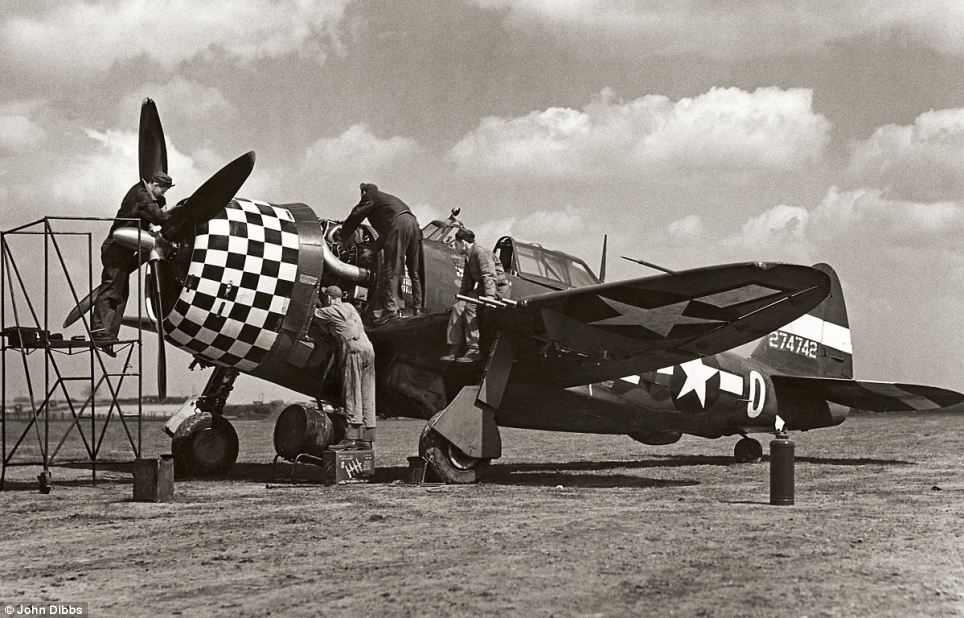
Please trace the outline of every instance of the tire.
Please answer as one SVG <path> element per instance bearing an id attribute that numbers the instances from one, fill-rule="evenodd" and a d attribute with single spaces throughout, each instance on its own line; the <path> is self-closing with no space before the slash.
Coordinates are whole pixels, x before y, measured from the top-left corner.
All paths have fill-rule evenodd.
<path id="1" fill-rule="evenodd" d="M 761 443 L 755 439 L 744 437 L 735 444 L 734 449 L 734 457 L 737 463 L 753 463 L 758 462 L 762 459 L 763 451 Z"/>
<path id="2" fill-rule="evenodd" d="M 178 476 L 196 476 L 201 477 L 222 475 L 227 473 L 237 460 L 239 449 L 239 442 L 237 434 L 231 423 L 221 417 L 214 417 L 208 413 L 200 413 L 188 418 L 178 428 L 172 441 L 172 452 L 175 462 L 175 471 Z"/>
<path id="3" fill-rule="evenodd" d="M 453 484 L 469 484 L 478 482 L 489 468 L 491 460 L 486 458 L 473 458 L 466 455 L 430 426 L 427 423 L 421 434 L 419 442 L 419 453 L 429 464 L 431 470 L 437 478 L 446 483 Z"/>

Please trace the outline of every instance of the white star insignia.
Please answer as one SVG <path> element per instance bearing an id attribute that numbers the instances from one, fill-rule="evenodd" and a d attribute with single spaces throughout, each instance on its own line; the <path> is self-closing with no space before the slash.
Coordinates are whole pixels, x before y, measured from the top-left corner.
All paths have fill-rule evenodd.
<path id="1" fill-rule="evenodd" d="M 687 316 L 682 315 L 690 301 L 681 302 L 648 309 L 599 296 L 602 301 L 620 314 L 616 316 L 592 322 L 590 324 L 603 325 L 635 325 L 665 337 L 666 337 L 676 324 L 694 324 L 719 322 L 721 321 Z"/>
<path id="2" fill-rule="evenodd" d="M 680 399 L 689 392 L 694 392 L 700 401 L 701 407 L 705 407 L 706 395 L 706 382 L 718 372 L 718 369 L 703 364 L 701 359 L 695 360 L 680 364 L 681 369 L 685 372 L 686 378 L 676 398 Z"/>

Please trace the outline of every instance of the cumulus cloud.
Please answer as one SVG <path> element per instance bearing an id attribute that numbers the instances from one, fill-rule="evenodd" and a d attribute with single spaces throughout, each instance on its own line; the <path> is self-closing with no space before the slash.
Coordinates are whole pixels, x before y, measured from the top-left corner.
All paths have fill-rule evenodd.
<path id="1" fill-rule="evenodd" d="M 705 0 L 642 3 L 623 0 L 587 0 L 580 2 L 545 2 L 541 0 L 474 0 L 478 6 L 503 12 L 507 28 L 547 36 L 578 53 L 616 55 L 638 58 L 642 55 L 675 55 L 696 53 L 732 59 L 762 57 L 776 54 L 820 52 L 833 42 L 864 36 L 890 36 L 895 34 L 950 54 L 964 54 L 964 43 L 959 34 L 964 25 L 964 6 L 954 0 L 913 0 L 887 5 L 816 0 L 802 10 L 796 4 L 754 0 L 726 4 Z"/>
<path id="2" fill-rule="evenodd" d="M 113 216 L 124 194 L 138 179 L 137 132 L 112 130 L 102 131 L 87 129 L 85 133 L 91 142 L 91 148 L 81 156 L 70 158 L 63 163 L 56 176 L 49 180 L 46 189 L 53 202 L 69 210 L 71 214 L 85 214 L 97 216 Z M 170 204 L 186 197 L 214 172 L 227 162 L 227 158 L 210 155 L 210 163 L 199 165 L 193 157 L 181 152 L 169 140 L 167 149 L 168 157 L 168 166 L 176 186 L 167 193 Z"/>
<path id="3" fill-rule="evenodd" d="M 964 231 L 964 207 L 960 202 L 942 201 L 926 203 L 888 198 L 881 189 L 862 189 L 843 191 L 831 186 L 821 204 L 816 208 L 812 216 L 811 238 L 818 242 L 843 242 L 855 239 L 864 239 L 868 248 L 874 247 L 892 249 L 898 247 L 916 248 L 925 247 L 957 248 Z"/>
<path id="4" fill-rule="evenodd" d="M 805 208 L 781 204 L 761 214 L 749 218 L 743 225 L 739 233 L 724 239 L 723 245 L 737 246 L 749 248 L 759 248 L 767 245 L 785 247 L 789 245 L 798 244 L 805 240 L 807 228 L 811 213 Z"/>
<path id="5" fill-rule="evenodd" d="M 35 145 L 45 138 L 46 132 L 41 126 L 25 115 L 6 115 L 0 114 L 0 151 L 7 150 L 11 151 Z"/>
<path id="6" fill-rule="evenodd" d="M 336 138 L 322 138 L 313 143 L 307 150 L 304 161 L 305 172 L 327 172 L 347 168 L 353 170 L 353 174 L 372 179 L 378 172 L 415 155 L 421 150 L 415 139 L 399 136 L 382 139 L 374 135 L 364 122 L 352 126 Z"/>
<path id="7" fill-rule="evenodd" d="M 868 140 L 853 144 L 847 174 L 850 181 L 857 186 L 875 186 L 889 189 L 894 195 L 913 200 L 964 199 L 964 107 L 924 113 L 916 118 L 913 125 L 888 125 L 878 128 Z"/>
<path id="8" fill-rule="evenodd" d="M 821 259 L 821 254 L 827 253 L 852 260 L 883 260 L 885 254 L 893 254 L 904 249 L 920 252 L 931 249 L 942 251 L 956 249 L 964 232 L 964 205 L 958 202 L 914 202 L 887 197 L 882 190 L 863 188 L 844 191 L 832 185 L 819 204 L 809 208 L 781 204 L 748 218 L 739 230 L 721 239 L 720 246 L 727 255 L 739 259 L 751 259 L 755 253 L 766 259 Z"/>
<path id="9" fill-rule="evenodd" d="M 688 215 L 680 219 L 673 221 L 666 226 L 666 234 L 673 243 L 692 244 L 703 242 L 706 236 L 706 232 L 702 218 L 698 215 Z"/>
<path id="10" fill-rule="evenodd" d="M 40 99 L 25 99 L 10 101 L 0 104 L 0 152 L 19 150 L 36 145 L 44 140 L 47 135 L 47 131 L 38 120 L 47 102 Z"/>
<path id="11" fill-rule="evenodd" d="M 70 0 L 48 4 L 33 14 L 9 10 L 0 21 L 0 55 L 34 72 L 67 78 L 77 74 L 103 73 L 116 64 L 144 55 L 170 71 L 184 60 L 221 54 L 243 63 L 293 54 L 324 61 L 328 52 L 338 46 L 338 27 L 349 0 L 310 2 L 298 0 L 254 0 L 243 2 L 220 0 L 199 3 L 188 0 L 162 0 L 158 2 L 110 0 Z"/>
<path id="12" fill-rule="evenodd" d="M 812 91 L 808 89 L 782 89 L 770 87 L 748 92 L 735 88 L 714 88 L 700 96 L 672 101 L 664 96 L 649 95 L 623 103 L 608 88 L 581 111 L 565 108 L 551 108 L 515 118 L 486 117 L 451 149 L 449 157 L 464 173 L 506 175 L 549 180 L 597 180 L 626 174 L 647 175 L 657 166 L 670 166 L 678 172 L 724 173 L 792 170 L 820 159 L 829 140 L 830 123 L 812 110 Z"/>

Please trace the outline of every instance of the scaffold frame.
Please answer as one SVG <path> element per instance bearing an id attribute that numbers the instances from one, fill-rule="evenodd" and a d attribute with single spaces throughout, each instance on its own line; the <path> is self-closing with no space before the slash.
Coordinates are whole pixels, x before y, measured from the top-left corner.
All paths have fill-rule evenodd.
<path id="1" fill-rule="evenodd" d="M 97 463 L 108 428 L 115 417 L 120 421 L 135 460 L 142 454 L 143 342 L 143 285 L 139 267 L 137 273 L 136 298 L 137 320 L 135 337 L 112 340 L 119 353 L 112 359 L 103 349 L 104 341 L 95 341 L 91 334 L 90 310 L 80 316 L 85 334 L 65 340 L 62 334 L 52 333 L 50 309 L 52 272 L 59 266 L 74 306 L 95 289 L 92 232 L 54 229 L 64 222 L 123 222 L 138 226 L 139 220 L 92 217 L 45 217 L 0 233 L 0 359 L 2 378 L 0 388 L 0 492 L 5 488 L 8 466 L 41 466 L 42 471 L 38 478 L 41 493 L 49 492 L 52 482 L 50 468 L 55 463 L 78 463 L 57 458 L 70 435 L 77 431 L 87 456 L 82 462 L 90 465 L 92 485 L 97 483 Z M 20 361 L 30 406 L 27 423 L 12 435 L 8 393 L 9 356 Z M 21 236 L 43 237 L 43 273 L 42 292 L 39 282 L 26 280 L 11 240 Z M 61 245 L 64 238 L 86 239 L 86 286 L 76 286 Z M 70 413 L 70 422 L 58 439 L 51 435 L 51 408 L 57 394 L 63 395 Z M 136 382 L 136 411 L 124 411 L 119 395 L 127 378 Z M 63 356 L 88 356 L 86 371 L 78 376 L 63 370 Z M 16 461 L 15 456 L 32 431 L 41 457 Z M 31 367 L 30 355 L 43 354 L 43 396 L 39 396 L 37 369 Z M 76 402 L 67 385 L 86 381 L 88 396 L 81 402 Z M 99 415 L 97 395 L 103 388 L 108 394 L 109 409 Z M 144 264 L 144 255 L 139 255 L 138 267 Z"/>

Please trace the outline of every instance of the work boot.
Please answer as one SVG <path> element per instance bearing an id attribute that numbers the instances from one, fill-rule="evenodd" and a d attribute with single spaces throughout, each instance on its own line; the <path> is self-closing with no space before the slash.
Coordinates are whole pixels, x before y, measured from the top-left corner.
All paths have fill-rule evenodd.
<path id="1" fill-rule="evenodd" d="M 459 346 L 450 346 L 448 354 L 447 354 L 439 358 L 443 362 L 454 362 L 459 354 Z"/>
<path id="2" fill-rule="evenodd" d="M 360 448 L 361 428 L 361 424 L 349 424 L 346 428 L 344 438 L 337 444 L 329 446 L 329 450 L 351 450 Z"/>
<path id="3" fill-rule="evenodd" d="M 99 348 L 105 354 L 112 358 L 117 357 L 117 352 L 113 348 L 113 340 L 108 337 L 99 337 L 93 339 L 93 345 Z"/>
<path id="4" fill-rule="evenodd" d="M 390 312 L 386 312 L 372 320 L 372 326 L 379 326 L 388 322 L 389 321 L 399 317 L 398 311 L 392 311 Z"/>
<path id="5" fill-rule="evenodd" d="M 375 427 L 364 426 L 360 431 L 360 437 L 357 441 L 358 446 L 356 447 L 360 450 L 372 450 L 373 446 L 372 446 L 375 439 Z"/>
<path id="6" fill-rule="evenodd" d="M 478 348 L 469 348 L 464 355 L 455 359 L 455 362 L 464 364 L 473 363 L 480 359 L 480 354 Z"/>

